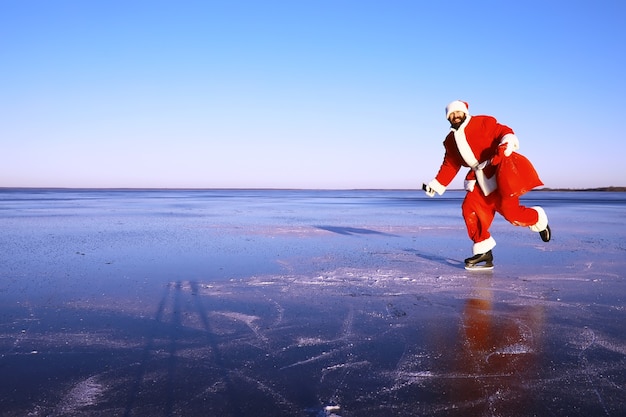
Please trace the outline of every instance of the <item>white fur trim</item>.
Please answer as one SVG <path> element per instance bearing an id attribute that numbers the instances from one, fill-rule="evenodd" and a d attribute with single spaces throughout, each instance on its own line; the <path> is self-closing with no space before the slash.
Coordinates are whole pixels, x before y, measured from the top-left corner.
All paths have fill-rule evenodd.
<path id="1" fill-rule="evenodd" d="M 539 218 L 537 223 L 528 227 L 530 230 L 536 232 L 540 232 L 546 229 L 548 225 L 548 219 L 547 215 L 544 210 L 544 209 L 538 206 L 531 207 L 531 208 L 537 211 Z"/>
<path id="2" fill-rule="evenodd" d="M 438 193 L 436 194 L 442 195 L 446 190 L 446 186 L 443 186 L 438 180 L 434 179 L 427 184 L 427 185 L 436 192 Z"/>
<path id="3" fill-rule="evenodd" d="M 476 171 L 476 177 L 479 184 L 485 196 L 487 196 L 497 189 L 497 180 L 495 175 L 489 178 L 485 176 L 483 170 L 478 170 L 480 171 Z"/>
<path id="4" fill-rule="evenodd" d="M 480 164 L 475 156 L 467 140 L 465 133 L 465 128 L 472 117 L 468 115 L 466 119 L 460 127 L 456 130 L 452 129 L 454 133 L 455 142 L 462 158 L 476 173 L 476 179 L 480 187 L 485 195 L 488 195 L 497 189 L 497 183 L 495 175 L 488 179 L 480 168 Z"/>
<path id="5" fill-rule="evenodd" d="M 454 130 L 454 136 L 456 144 L 460 154 L 463 159 L 470 167 L 474 168 L 478 166 L 479 162 L 476 158 L 467 140 L 465 133 L 465 128 L 469 122 L 471 118 L 469 115 L 466 119 L 458 129 Z"/>
<path id="6" fill-rule="evenodd" d="M 494 237 L 489 237 L 489 238 L 480 242 L 478 242 L 474 243 L 473 248 L 473 253 L 474 255 L 478 254 L 482 254 L 487 252 L 491 250 L 496 246 L 496 241 L 492 238 Z"/>
<path id="7" fill-rule="evenodd" d="M 474 190 L 476 182 L 476 180 L 465 180 L 464 183 L 464 189 L 469 192 L 471 192 Z"/>
<path id="8" fill-rule="evenodd" d="M 449 119 L 451 113 L 455 111 L 460 111 L 468 115 L 468 109 L 467 105 L 463 101 L 457 100 L 455 100 L 447 105 L 446 108 L 446 119 Z"/>
<path id="9" fill-rule="evenodd" d="M 505 152 L 505 156 L 509 156 L 515 151 L 519 150 L 520 146 L 519 144 L 519 140 L 515 134 L 506 134 L 502 139 L 500 143 L 502 146 L 502 144 L 506 144 L 507 146 Z"/>

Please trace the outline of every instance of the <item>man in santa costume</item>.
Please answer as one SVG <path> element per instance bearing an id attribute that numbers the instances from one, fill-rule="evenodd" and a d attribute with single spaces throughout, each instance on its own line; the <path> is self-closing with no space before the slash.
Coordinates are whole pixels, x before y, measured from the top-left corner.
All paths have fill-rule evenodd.
<path id="1" fill-rule="evenodd" d="M 443 162 L 436 177 L 422 188 L 429 197 L 443 194 L 462 166 L 470 168 L 465 180 L 466 196 L 462 204 L 462 213 L 469 237 L 473 242 L 473 256 L 465 259 L 466 269 L 494 267 L 492 250 L 496 243 L 489 230 L 496 212 L 500 214 L 513 225 L 529 227 L 532 231 L 539 232 L 541 239 L 546 243 L 552 238 L 546 213 L 541 207 L 527 207 L 520 205 L 519 196 L 537 186 L 542 185 L 531 163 L 521 155 L 515 152 L 519 147 L 519 141 L 511 128 L 498 122 L 492 116 L 470 116 L 467 102 L 457 100 L 450 103 L 446 108 L 446 117 L 451 125 L 451 130 L 444 140 L 445 153 Z"/>

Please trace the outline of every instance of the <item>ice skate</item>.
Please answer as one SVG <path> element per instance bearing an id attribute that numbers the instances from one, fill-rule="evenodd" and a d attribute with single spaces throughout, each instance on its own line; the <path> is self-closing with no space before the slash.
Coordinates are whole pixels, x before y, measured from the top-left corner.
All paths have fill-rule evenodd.
<path id="1" fill-rule="evenodd" d="M 472 257 L 465 259 L 465 269 L 470 270 L 490 270 L 494 268 L 493 261 L 493 257 L 492 252 L 490 249 L 488 252 L 481 254 L 477 254 Z M 480 263 L 484 262 L 484 264 Z"/>
<path id="2" fill-rule="evenodd" d="M 549 226 L 546 226 L 546 229 L 543 230 L 539 232 L 541 238 L 543 242 L 549 242 L 551 239 L 551 230 Z"/>

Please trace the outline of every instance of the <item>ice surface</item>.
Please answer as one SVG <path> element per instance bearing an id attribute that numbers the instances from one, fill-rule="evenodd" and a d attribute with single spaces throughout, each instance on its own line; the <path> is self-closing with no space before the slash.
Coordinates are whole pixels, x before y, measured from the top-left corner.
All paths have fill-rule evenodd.
<path id="1" fill-rule="evenodd" d="M 537 234 L 496 219 L 492 228 L 497 243 L 493 272 L 464 271 L 462 260 L 472 251 L 460 214 L 461 192 L 448 192 L 443 198 L 427 199 L 420 192 L 392 191 L 99 190 L 1 190 L 0 216 L 2 259 L 0 266 L 0 415 L 5 416 L 458 416 L 620 416 L 626 413 L 626 334 L 625 329 L 626 193 L 534 192 L 525 197 L 525 205 L 542 205 L 548 213 L 554 238 L 545 245 Z"/>

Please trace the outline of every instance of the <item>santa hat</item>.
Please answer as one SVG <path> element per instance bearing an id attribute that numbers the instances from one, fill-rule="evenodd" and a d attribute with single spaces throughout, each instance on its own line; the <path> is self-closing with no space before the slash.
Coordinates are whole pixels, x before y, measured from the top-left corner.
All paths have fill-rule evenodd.
<path id="1" fill-rule="evenodd" d="M 446 119 L 448 119 L 451 113 L 455 111 L 460 111 L 466 114 L 467 115 L 469 115 L 468 108 L 469 107 L 468 103 L 463 101 L 457 100 L 454 101 L 447 105 L 446 110 Z"/>

